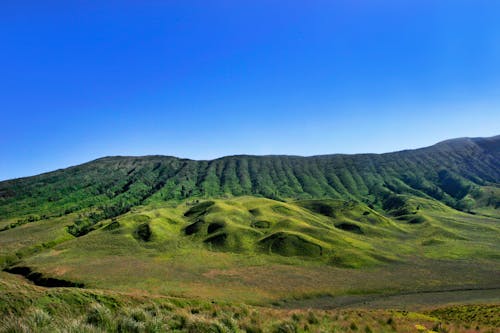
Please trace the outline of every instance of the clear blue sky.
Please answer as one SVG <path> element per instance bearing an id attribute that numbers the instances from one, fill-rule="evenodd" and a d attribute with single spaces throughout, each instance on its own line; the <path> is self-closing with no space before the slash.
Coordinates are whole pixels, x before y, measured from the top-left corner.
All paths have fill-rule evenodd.
<path id="1" fill-rule="evenodd" d="M 263 1 L 20 1 L 2 2 L 0 13 L 0 179 L 32 175 L 85 162 L 102 156 L 160 154 L 199 159 L 209 159 L 231 154 L 284 154 L 307 155 L 334 153 L 383 152 L 429 145 L 444 139 L 465 136 L 492 136 L 500 133 L 500 1 L 427 0 Z"/>

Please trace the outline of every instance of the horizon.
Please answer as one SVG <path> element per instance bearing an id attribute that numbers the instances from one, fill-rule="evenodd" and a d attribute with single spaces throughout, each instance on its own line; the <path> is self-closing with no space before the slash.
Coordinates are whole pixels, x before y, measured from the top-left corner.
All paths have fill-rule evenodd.
<path id="1" fill-rule="evenodd" d="M 259 156 L 274 155 L 312 156 L 334 154 L 385 153 L 426 147 L 451 138 L 496 136 L 500 131 L 500 23 L 497 19 L 500 5 L 482 1 L 433 2 L 412 0 L 403 4 L 388 0 L 304 4 L 300 1 L 236 3 L 216 1 L 208 5 L 195 1 L 144 4 L 128 1 L 113 5 L 98 2 L 41 4 L 31 1 L 5 5 L 0 17 L 4 53 L 0 53 L 3 75 L 0 79 L 0 107 L 3 111 L 0 139 L 0 181 L 31 176 L 83 163 L 106 156 L 175 156 L 196 160 L 209 160 L 242 154 Z"/>

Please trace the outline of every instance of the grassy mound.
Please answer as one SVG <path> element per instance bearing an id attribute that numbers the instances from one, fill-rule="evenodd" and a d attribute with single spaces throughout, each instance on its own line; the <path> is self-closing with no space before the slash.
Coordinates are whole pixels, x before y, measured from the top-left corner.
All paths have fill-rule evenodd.
<path id="1" fill-rule="evenodd" d="M 372 225 L 387 225 L 391 224 L 390 220 L 369 206 L 359 202 L 350 200 L 349 201 L 328 199 L 324 199 L 320 200 L 305 200 L 294 202 L 297 206 L 302 207 L 316 214 L 319 214 L 327 217 L 334 221 L 338 221 L 344 219 L 348 219 L 362 223 Z"/>
<path id="2" fill-rule="evenodd" d="M 345 231 L 357 234 L 364 234 L 364 233 L 361 227 L 356 224 L 347 222 L 341 222 L 343 223 L 336 224 L 335 227 Z"/>
<path id="3" fill-rule="evenodd" d="M 153 234 L 150 226 L 149 223 L 143 223 L 136 227 L 134 234 L 135 238 L 141 241 L 147 242 L 151 241 Z"/>
<path id="4" fill-rule="evenodd" d="M 253 227 L 255 228 L 262 229 L 266 229 L 270 228 L 271 224 L 269 221 L 264 221 L 260 220 L 253 223 L 252 224 Z"/>
<path id="5" fill-rule="evenodd" d="M 200 203 L 191 208 L 184 213 L 184 216 L 190 218 L 199 216 L 205 213 L 206 213 L 207 209 L 211 207 L 214 203 L 213 201 L 206 201 L 201 203 Z"/>
<path id="6" fill-rule="evenodd" d="M 151 204 L 137 207 L 122 215 L 97 223 L 94 230 L 81 237 L 72 237 L 65 228 L 79 218 L 78 214 L 29 223 L 0 232 L 0 257 L 3 267 L 24 266 L 51 278 L 69 281 L 80 281 L 90 288 L 99 287 L 123 291 L 145 290 L 156 294 L 263 302 L 292 293 L 299 295 L 321 292 L 339 294 L 369 289 L 378 291 L 390 288 L 401 290 L 420 288 L 432 280 L 434 285 L 489 283 L 498 272 L 499 227 L 497 219 L 463 213 L 427 198 L 408 197 L 407 202 L 419 212 L 409 216 L 425 216 L 426 223 L 413 224 L 400 220 L 360 202 L 337 200 L 279 201 L 252 196 L 210 200 L 210 205 L 195 206 L 190 202 Z M 310 205 L 317 206 L 318 201 L 322 210 L 326 204 L 335 215 L 314 213 Z M 443 271 L 443 260 L 453 263 Z M 183 215 L 194 207 L 198 207 L 188 217 Z M 348 280 L 351 285 L 347 291 L 344 282 Z M 283 289 L 284 282 L 289 289 Z"/>
<path id="7" fill-rule="evenodd" d="M 210 234 L 211 234 L 225 227 L 226 224 L 223 222 L 212 222 L 214 223 L 210 223 L 207 228 L 207 233 Z"/>
<path id="8" fill-rule="evenodd" d="M 283 232 L 277 232 L 266 237 L 260 241 L 261 244 L 264 250 L 270 253 L 286 256 L 297 256 L 318 257 L 322 255 L 323 249 L 320 245 L 310 240 L 305 239 L 305 237 L 300 235 Z"/>
<path id="9" fill-rule="evenodd" d="M 199 219 L 195 222 L 190 224 L 184 228 L 184 233 L 187 235 L 192 235 L 197 233 L 201 231 L 205 224 L 205 223 L 203 220 Z"/>
<path id="10" fill-rule="evenodd" d="M 335 218 L 336 216 L 335 211 L 336 211 L 338 207 L 337 203 L 340 201 L 326 200 L 308 200 L 306 201 L 302 201 L 298 203 L 301 206 L 315 213 L 317 213 L 326 216 Z"/>
<path id="11" fill-rule="evenodd" d="M 417 214 L 413 216 L 412 216 L 407 219 L 407 223 L 410 224 L 420 224 L 426 222 L 427 220 L 423 215 L 419 215 Z"/>
<path id="12" fill-rule="evenodd" d="M 108 231 L 112 231 L 117 229 L 120 228 L 120 223 L 116 220 L 114 220 L 105 227 L 104 226 L 104 230 Z"/>
<path id="13" fill-rule="evenodd" d="M 205 239 L 204 242 L 215 246 L 219 248 L 224 248 L 225 244 L 226 246 L 226 241 L 228 237 L 228 234 L 223 232 L 211 236 Z"/>

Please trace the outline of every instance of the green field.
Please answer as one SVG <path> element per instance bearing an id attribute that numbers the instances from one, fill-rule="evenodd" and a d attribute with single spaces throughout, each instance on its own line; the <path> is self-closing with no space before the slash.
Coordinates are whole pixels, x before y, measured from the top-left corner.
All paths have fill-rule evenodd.
<path id="1" fill-rule="evenodd" d="M 26 283 L 22 278 L 6 273 L 0 273 L 0 331 L 5 332 L 191 332 L 382 332 L 498 332 L 500 313 L 498 304 L 483 301 L 480 305 L 469 304 L 455 305 L 436 305 L 415 309 L 367 309 L 363 308 L 322 310 L 301 308 L 287 309 L 254 306 L 246 304 L 147 295 L 139 293 L 125 293 L 106 290 L 71 288 L 43 288 Z"/>
<path id="2" fill-rule="evenodd" d="M 421 207 L 418 216 L 425 216 L 425 222 L 417 223 L 388 218 L 362 204 L 336 200 L 312 200 L 286 203 L 264 198 L 240 197 L 232 199 L 216 199 L 195 204 L 140 206 L 119 217 L 99 222 L 93 231 L 83 236 L 73 237 L 66 232 L 67 224 L 63 218 L 26 224 L 3 232 L 0 239 L 7 263 L 13 252 L 21 257 L 16 264 L 50 277 L 82 283 L 87 287 L 129 291 L 140 290 L 154 294 L 213 298 L 219 300 L 243 301 L 261 304 L 288 297 L 305 297 L 316 294 L 375 293 L 453 288 L 490 287 L 498 286 L 500 245 L 498 220 L 488 217 L 470 216 L 437 203 L 428 204 L 424 199 L 417 200 Z M 318 207 L 330 207 L 335 217 L 319 214 Z M 38 235 L 29 240 L 25 235 Z"/>
<path id="3" fill-rule="evenodd" d="M 459 139 L 418 150 L 379 155 L 332 155 L 306 158 L 283 156 L 266 157 L 238 156 L 211 161 L 194 161 L 158 156 L 139 158 L 108 158 L 43 175 L 0 183 L 0 267 L 5 271 L 0 274 L 0 331 L 66 331 L 103 331 L 160 332 L 166 330 L 196 332 L 304 332 L 309 331 L 412 332 L 433 330 L 440 332 L 496 332 L 500 297 L 500 137 L 484 139 Z"/>

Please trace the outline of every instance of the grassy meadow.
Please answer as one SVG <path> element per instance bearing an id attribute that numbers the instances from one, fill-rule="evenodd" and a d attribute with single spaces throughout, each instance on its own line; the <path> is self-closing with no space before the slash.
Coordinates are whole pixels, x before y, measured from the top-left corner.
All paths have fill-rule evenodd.
<path id="1" fill-rule="evenodd" d="M 396 293 L 404 291 L 421 291 L 498 286 L 500 267 L 497 258 L 500 246 L 497 241 L 499 232 L 497 220 L 487 217 L 469 216 L 438 203 L 415 198 L 408 201 L 421 207 L 416 215 L 426 221 L 415 223 L 387 217 L 361 203 L 337 200 L 311 200 L 287 203 L 263 198 L 240 197 L 231 199 L 216 199 L 197 203 L 187 202 L 140 206 L 119 217 L 100 222 L 94 231 L 80 237 L 73 237 L 65 231 L 68 227 L 67 217 L 31 223 L 1 232 L 2 262 L 27 267 L 46 276 L 81 283 L 88 287 L 132 292 L 138 290 L 157 294 L 265 304 L 288 298 L 365 293 Z M 34 238 L 25 238 L 26 233 Z"/>
<path id="2" fill-rule="evenodd" d="M 350 331 L 373 332 L 416 332 L 421 331 L 452 332 L 494 332 L 498 323 L 489 317 L 497 317 L 500 299 L 499 226 L 496 218 L 466 214 L 431 200 L 413 197 L 406 198 L 405 205 L 415 209 L 411 217 L 396 218 L 379 212 L 360 202 L 337 200 L 306 200 L 286 202 L 254 197 L 235 198 L 146 205 L 135 207 L 126 214 L 97 223 L 93 231 L 77 238 L 66 231 L 79 216 L 75 214 L 21 225 L 0 233 L 1 254 L 4 267 L 28 267 L 30 271 L 22 276 L 5 272 L 0 276 L 3 311 L 1 331 L 10 332 L 46 331 L 81 332 L 159 332 L 163 331 L 196 332 L 320 332 Z M 61 282 L 69 281 L 85 288 L 62 288 Z M 463 308 L 473 307 L 480 314 L 471 318 Z M 417 223 L 407 222 L 416 217 L 422 220 Z"/>
<path id="3" fill-rule="evenodd" d="M 194 161 L 161 156 L 104 158 L 86 164 L 33 177 L 0 182 L 0 332 L 347 332 L 497 332 L 500 302 L 500 262 L 499 137 L 484 139 L 463 139 L 444 142 L 429 148 L 379 155 L 333 155 L 305 158 L 289 156 L 231 156 L 212 161 Z"/>
<path id="4" fill-rule="evenodd" d="M 285 309 L 254 306 L 241 303 L 232 303 L 138 294 L 89 289 L 69 288 L 43 288 L 26 283 L 22 278 L 4 273 L 0 273 L 0 332 L 194 332 L 373 332 L 497 332 L 500 318 L 500 306 L 494 304 L 434 306 L 415 310 L 364 309 Z"/>

